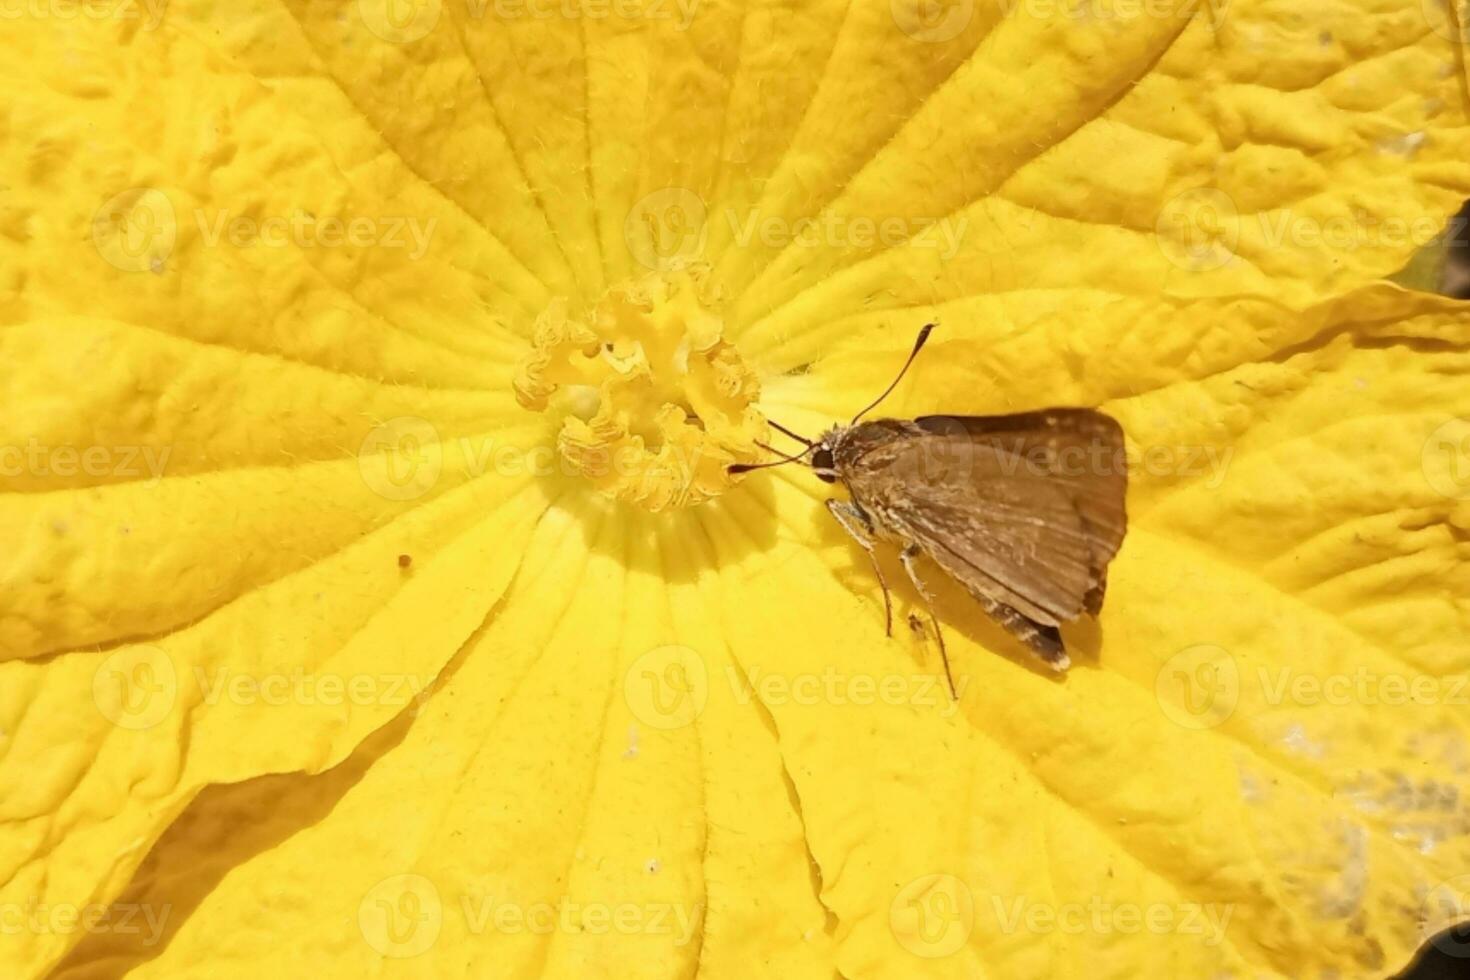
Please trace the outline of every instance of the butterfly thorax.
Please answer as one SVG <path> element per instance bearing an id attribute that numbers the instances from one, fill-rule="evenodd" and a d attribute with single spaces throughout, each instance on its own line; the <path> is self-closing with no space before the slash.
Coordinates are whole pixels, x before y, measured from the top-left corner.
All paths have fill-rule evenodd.
<path id="1" fill-rule="evenodd" d="M 848 426 L 835 426 L 823 434 L 813 455 L 813 467 L 818 476 L 831 482 L 838 479 L 845 484 L 857 505 L 866 509 L 896 488 L 886 488 L 885 492 L 873 493 L 881 489 L 872 485 L 873 463 L 889 456 L 889 452 L 912 434 L 913 423 L 896 419 L 879 419 Z"/>

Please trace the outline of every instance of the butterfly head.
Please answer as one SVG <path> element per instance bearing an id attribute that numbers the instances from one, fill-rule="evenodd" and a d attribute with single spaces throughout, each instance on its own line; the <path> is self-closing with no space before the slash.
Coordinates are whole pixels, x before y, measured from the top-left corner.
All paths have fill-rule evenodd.
<path id="1" fill-rule="evenodd" d="M 825 483 L 835 483 L 838 478 L 834 453 L 839 444 L 844 430 L 839 427 L 834 427 L 826 432 L 812 448 L 810 464 L 815 475 Z"/>

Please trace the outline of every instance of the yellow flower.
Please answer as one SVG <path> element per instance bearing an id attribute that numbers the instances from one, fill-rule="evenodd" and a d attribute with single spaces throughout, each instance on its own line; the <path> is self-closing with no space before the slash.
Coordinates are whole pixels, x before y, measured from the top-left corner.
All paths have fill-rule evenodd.
<path id="1" fill-rule="evenodd" d="M 1470 188 L 1462 19 L 1431 3 L 829 0 L 424 0 L 42 3 L 4 12 L 0 155 L 0 973 L 9 978 L 441 977 L 1388 976 L 1464 908 L 1470 884 L 1470 456 L 1470 309 L 1382 282 L 1436 234 Z M 760 457 L 768 418 L 807 434 L 848 417 L 889 382 L 922 323 L 942 326 L 884 413 L 999 414 L 1054 404 L 1101 406 L 1128 432 L 1131 522 L 1100 621 L 1066 630 L 1076 666 L 1062 679 L 1037 666 L 950 585 L 939 596 L 960 699 L 945 696 L 932 633 L 903 625 L 917 597 L 901 589 L 893 638 L 867 560 L 823 511 L 829 489 L 795 466 L 729 480 L 728 461 Z"/>

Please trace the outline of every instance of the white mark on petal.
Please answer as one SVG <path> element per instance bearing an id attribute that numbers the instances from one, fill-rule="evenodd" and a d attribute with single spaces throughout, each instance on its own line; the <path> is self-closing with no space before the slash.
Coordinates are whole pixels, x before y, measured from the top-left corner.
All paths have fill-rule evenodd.
<path id="1" fill-rule="evenodd" d="M 1422 131 L 1415 131 L 1395 137 L 1379 140 L 1376 145 L 1380 153 L 1410 158 L 1414 156 L 1427 139 L 1427 135 Z"/>
<path id="2" fill-rule="evenodd" d="M 1264 788 L 1255 775 L 1244 770 L 1239 770 L 1239 784 L 1242 799 L 1248 803 L 1257 803 L 1263 800 L 1265 795 Z"/>
<path id="3" fill-rule="evenodd" d="M 1348 918 L 1358 911 L 1366 889 L 1368 869 L 1367 832 L 1362 826 L 1352 824 L 1345 827 L 1342 851 L 1344 859 L 1338 882 L 1333 886 L 1323 887 L 1317 911 L 1325 918 Z"/>
<path id="4" fill-rule="evenodd" d="M 1320 759 L 1324 757 L 1325 753 L 1324 747 L 1319 743 L 1313 742 L 1308 738 L 1304 729 L 1300 724 L 1292 724 L 1282 737 L 1282 742 L 1289 750 L 1313 759 Z"/>

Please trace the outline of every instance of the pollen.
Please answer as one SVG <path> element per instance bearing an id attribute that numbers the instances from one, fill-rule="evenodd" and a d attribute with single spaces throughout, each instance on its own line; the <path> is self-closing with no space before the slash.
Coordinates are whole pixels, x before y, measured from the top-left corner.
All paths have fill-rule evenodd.
<path id="1" fill-rule="evenodd" d="M 768 426 L 756 408 L 760 381 L 723 337 L 723 323 L 710 299 L 700 268 L 659 273 L 610 289 L 585 315 L 574 315 L 565 301 L 555 301 L 537 318 L 531 352 L 519 363 L 513 384 L 517 399 L 524 408 L 562 416 L 556 444 L 566 468 L 582 476 L 603 494 L 655 511 L 695 505 L 720 494 L 733 484 L 726 470 L 732 463 L 756 460 Z"/>

